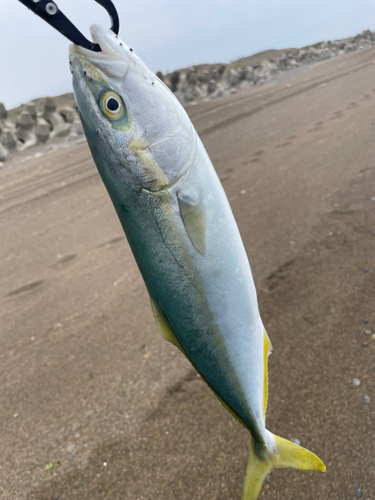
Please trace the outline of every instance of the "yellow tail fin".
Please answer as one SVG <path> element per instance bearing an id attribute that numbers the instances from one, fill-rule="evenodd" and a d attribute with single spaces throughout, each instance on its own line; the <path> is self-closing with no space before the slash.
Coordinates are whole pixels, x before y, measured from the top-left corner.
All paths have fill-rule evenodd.
<path id="1" fill-rule="evenodd" d="M 269 458 L 264 459 L 259 457 L 255 450 L 253 439 L 246 474 L 244 485 L 242 500 L 256 500 L 259 494 L 264 481 L 267 475 L 275 468 L 284 468 L 289 467 L 304 470 L 318 470 L 324 472 L 326 469 L 322 461 L 313 453 L 287 440 L 273 435 L 276 445 L 277 451 L 273 455 L 269 454 Z"/>

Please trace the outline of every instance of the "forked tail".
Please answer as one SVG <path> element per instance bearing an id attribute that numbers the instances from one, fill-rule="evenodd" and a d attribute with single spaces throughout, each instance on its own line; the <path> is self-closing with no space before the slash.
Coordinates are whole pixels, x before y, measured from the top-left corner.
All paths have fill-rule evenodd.
<path id="1" fill-rule="evenodd" d="M 249 458 L 244 485 L 242 500 L 256 500 L 259 494 L 264 481 L 267 475 L 275 468 L 292 468 L 304 470 L 318 470 L 324 472 L 326 469 L 322 461 L 314 454 L 306 449 L 280 437 L 274 435 L 273 438 L 275 441 L 277 450 L 274 454 L 270 454 L 268 459 L 264 459 L 259 457 L 254 444 L 253 438 Z"/>

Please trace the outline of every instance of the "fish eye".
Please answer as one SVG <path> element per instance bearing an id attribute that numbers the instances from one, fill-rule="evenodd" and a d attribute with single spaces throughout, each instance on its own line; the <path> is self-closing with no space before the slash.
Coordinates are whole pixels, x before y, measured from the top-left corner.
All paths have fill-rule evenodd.
<path id="1" fill-rule="evenodd" d="M 120 105 L 120 104 L 115 98 L 111 97 L 107 100 L 106 104 L 107 110 L 111 112 L 115 112 L 119 109 Z"/>
<path id="2" fill-rule="evenodd" d="M 100 100 L 100 106 L 101 110 L 106 117 L 112 120 L 118 120 L 123 116 L 124 112 L 124 106 L 122 100 L 119 95 L 112 91 L 106 91 L 102 96 Z"/>

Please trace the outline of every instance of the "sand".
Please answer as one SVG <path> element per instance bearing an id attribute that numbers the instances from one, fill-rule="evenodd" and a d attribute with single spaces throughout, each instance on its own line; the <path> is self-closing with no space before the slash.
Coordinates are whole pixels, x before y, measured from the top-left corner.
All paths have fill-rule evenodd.
<path id="1" fill-rule="evenodd" d="M 250 442 L 248 433 L 224 410 L 176 348 L 163 342 L 157 333 L 144 286 L 108 196 L 95 169 L 85 142 L 50 151 L 21 163 L 21 155 L 0 171 L 0 381 L 0 493 L 2 499 L 57 500 L 100 499 L 239 500 Z M 259 498 L 271 500 L 353 499 L 359 487 L 363 499 L 375 498 L 375 379 L 374 375 L 375 339 L 364 332 L 375 329 L 375 49 L 368 49 L 286 75 L 275 82 L 227 97 L 187 108 L 221 178 L 240 228 L 256 282 L 261 313 L 274 348 L 269 367 L 268 429 L 288 439 L 296 439 L 323 459 L 328 469 L 326 474 L 281 470 L 272 473 Z"/>

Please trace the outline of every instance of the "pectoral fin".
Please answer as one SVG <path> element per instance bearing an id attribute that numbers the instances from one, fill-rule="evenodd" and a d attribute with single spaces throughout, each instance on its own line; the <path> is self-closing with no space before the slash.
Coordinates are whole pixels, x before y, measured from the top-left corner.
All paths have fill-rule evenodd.
<path id="1" fill-rule="evenodd" d="M 204 257 L 206 249 L 205 232 L 206 229 L 203 208 L 199 202 L 188 196 L 183 196 L 179 192 L 177 196 L 178 200 L 180 213 L 187 234 L 192 244 L 198 253 L 199 253 Z"/>
<path id="2" fill-rule="evenodd" d="M 152 310 L 158 330 L 164 340 L 176 346 L 180 351 L 184 353 L 183 349 L 181 345 L 175 335 L 158 306 L 152 298 L 151 303 Z"/>

